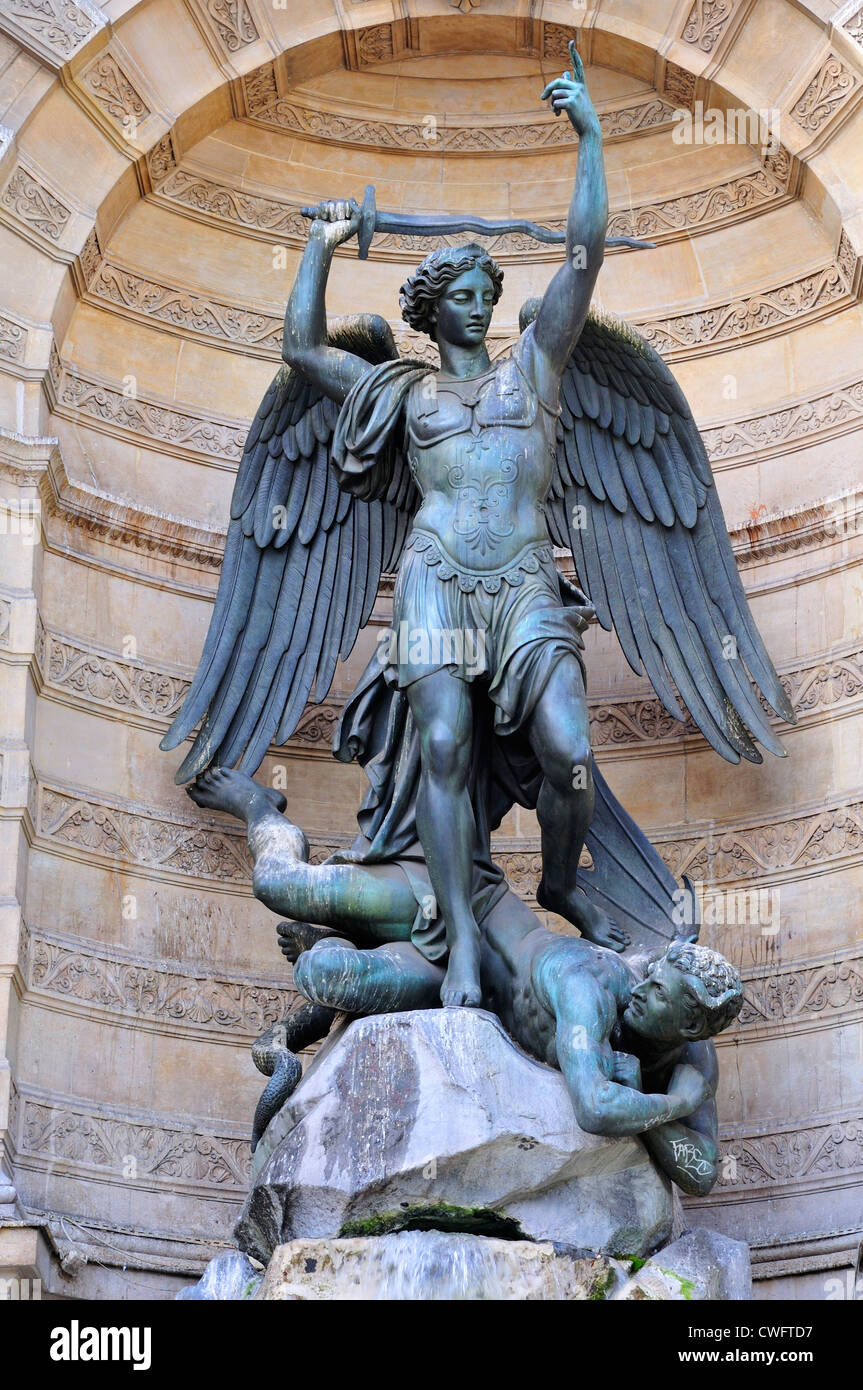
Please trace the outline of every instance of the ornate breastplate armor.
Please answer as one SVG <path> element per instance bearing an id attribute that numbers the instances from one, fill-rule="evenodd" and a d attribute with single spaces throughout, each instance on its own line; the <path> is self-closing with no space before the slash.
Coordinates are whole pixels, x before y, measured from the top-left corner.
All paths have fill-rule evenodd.
<path id="1" fill-rule="evenodd" d="M 432 374 L 412 387 L 407 420 L 407 450 L 410 466 L 425 501 L 416 528 L 433 536 L 445 559 L 461 574 L 518 572 L 521 553 L 546 538 L 544 519 L 538 523 L 536 513 L 542 509 L 538 476 L 544 470 L 554 432 L 545 428 L 544 416 L 554 417 L 546 406 L 541 417 L 538 395 L 514 358 L 508 358 L 477 377 L 465 380 Z"/>

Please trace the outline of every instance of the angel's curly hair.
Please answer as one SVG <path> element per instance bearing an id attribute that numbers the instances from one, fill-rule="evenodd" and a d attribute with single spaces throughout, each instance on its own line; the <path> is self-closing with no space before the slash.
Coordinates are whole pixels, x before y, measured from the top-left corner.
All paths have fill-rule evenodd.
<path id="1" fill-rule="evenodd" d="M 702 1037 L 712 1036 L 724 1030 L 738 1015 L 743 1003 L 743 986 L 738 972 L 725 957 L 709 948 L 692 943 L 674 942 L 664 956 L 679 972 L 687 977 L 691 1025 L 698 1028 Z"/>
<path id="2" fill-rule="evenodd" d="M 432 312 L 447 285 L 464 273 L 476 267 L 488 275 L 493 287 L 495 305 L 502 295 L 503 270 L 478 243 L 469 243 L 463 246 L 439 248 L 427 256 L 401 287 L 400 302 L 403 317 L 410 327 L 427 334 L 434 339 L 435 335 Z"/>

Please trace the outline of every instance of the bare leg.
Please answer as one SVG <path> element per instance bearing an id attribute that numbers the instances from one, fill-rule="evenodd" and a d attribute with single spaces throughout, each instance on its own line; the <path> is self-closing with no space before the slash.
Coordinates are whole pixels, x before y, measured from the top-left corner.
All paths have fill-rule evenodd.
<path id="1" fill-rule="evenodd" d="M 286 800 L 279 792 L 263 787 L 245 774 L 229 769 L 217 768 L 201 774 L 188 789 L 189 796 L 200 806 L 223 810 L 247 822 L 249 847 L 254 861 L 253 892 L 274 912 L 351 934 L 359 928 L 378 928 L 388 936 L 409 938 L 418 905 L 406 879 L 398 873 L 386 878 L 356 865 L 309 865 L 309 846 L 304 833 L 282 814 Z"/>
<path id="2" fill-rule="evenodd" d="M 417 828 L 434 894 L 446 924 L 449 963 L 440 997 L 445 1006 L 479 1006 L 481 999 L 479 976 L 480 937 L 471 906 L 471 895 L 476 826 L 468 789 L 468 779 L 472 742 L 472 711 L 469 687 L 444 669 L 421 678 L 408 687 L 408 698 L 420 740 L 421 774 L 416 807 Z"/>
<path id="3" fill-rule="evenodd" d="M 438 1006 L 444 975 L 443 968 L 429 962 L 409 942 L 394 942 L 369 950 L 359 950 L 348 942 L 331 940 L 322 942 L 300 956 L 294 971 L 294 981 L 304 997 L 316 1004 L 361 1015 L 431 1008 Z"/>
<path id="4" fill-rule="evenodd" d="M 567 657 L 556 666 L 533 714 L 528 733 L 544 777 L 536 807 L 542 835 L 543 876 L 536 897 L 539 904 L 571 921 L 589 941 L 621 951 L 629 941 L 628 935 L 577 888 L 577 868 L 593 811 L 594 791 L 590 760 L 588 713 L 581 670 L 574 657 Z"/>

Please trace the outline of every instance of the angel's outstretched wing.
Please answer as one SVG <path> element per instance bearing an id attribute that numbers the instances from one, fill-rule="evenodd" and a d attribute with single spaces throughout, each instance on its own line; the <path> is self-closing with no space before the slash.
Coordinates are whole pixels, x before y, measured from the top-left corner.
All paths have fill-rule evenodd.
<path id="1" fill-rule="evenodd" d="M 683 393 L 662 358 L 627 324 L 590 313 L 562 380 L 556 470 L 546 507 L 553 541 L 572 550 L 578 575 L 605 629 L 614 627 L 630 666 L 640 675 L 643 667 L 669 713 L 683 721 L 678 692 L 710 744 L 729 761 L 763 761 L 753 739 L 778 755 L 785 755 L 750 679 L 750 674 L 775 712 L 793 724 L 793 711 L 753 620 L 737 570 L 705 448 Z"/>
<path id="2" fill-rule="evenodd" d="M 371 611 L 382 573 L 396 566 L 419 496 L 405 462 L 397 458 L 384 496 L 365 501 L 340 488 L 330 463 L 330 446 L 341 406 L 285 365 L 273 380 L 251 424 L 235 484 L 219 588 L 202 656 L 186 700 L 160 746 L 164 749 L 176 748 L 203 717 L 201 728 L 174 780 L 185 783 L 210 765 L 235 766 L 254 774 L 271 742 L 284 743 L 294 731 L 314 685 L 314 701 L 320 703 L 329 692 L 338 658 L 347 658 Z M 363 315 L 340 320 L 329 331 L 330 344 L 377 364 L 399 358 L 389 325 L 376 315 Z"/>

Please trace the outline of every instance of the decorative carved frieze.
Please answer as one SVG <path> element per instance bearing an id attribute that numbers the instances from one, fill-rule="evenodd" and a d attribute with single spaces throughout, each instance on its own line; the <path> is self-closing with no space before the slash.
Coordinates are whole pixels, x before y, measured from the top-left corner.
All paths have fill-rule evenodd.
<path id="1" fill-rule="evenodd" d="M 58 414 L 67 418 L 80 418 L 111 433 L 128 432 L 149 439 L 152 443 L 204 455 L 216 466 L 236 463 L 240 459 L 248 427 L 238 422 L 224 423 L 161 403 L 133 398 L 104 382 L 67 369 L 62 364 L 59 373 L 52 381 L 53 407 Z"/>
<path id="2" fill-rule="evenodd" d="M 556 60 L 569 64 L 569 43 L 575 35 L 575 30 L 568 27 L 546 21 L 543 25 L 542 48 L 543 59 Z"/>
<path id="3" fill-rule="evenodd" d="M 39 784 L 36 828 L 41 841 L 119 862 L 205 879 L 244 884 L 251 880 L 251 865 L 243 833 L 211 824 L 192 822 L 144 807 L 111 805 L 65 789 Z M 863 801 L 857 800 L 823 806 L 805 813 L 772 819 L 769 823 L 719 826 L 687 835 L 676 828 L 652 833 L 652 839 L 666 864 L 678 880 L 686 872 L 693 880 L 717 884 L 787 874 L 859 857 L 863 848 Z M 540 871 L 539 847 L 528 841 L 523 844 L 495 844 L 494 853 L 515 888 L 527 897 L 534 897 Z M 349 841 L 311 837 L 313 863 L 319 862 Z"/>
<path id="4" fill-rule="evenodd" d="M 774 288 L 666 318 L 635 322 L 635 326 L 656 349 L 672 361 L 694 350 L 702 352 L 729 344 L 737 346 L 742 338 L 760 338 L 835 309 L 851 299 L 847 274 L 836 260 L 827 266 Z"/>
<path id="5" fill-rule="evenodd" d="M 259 34 L 246 0 L 196 0 L 197 6 L 210 21 L 210 27 L 215 33 L 226 51 L 232 54 L 258 40 Z"/>
<path id="6" fill-rule="evenodd" d="M 44 48 L 62 64 L 86 43 L 107 22 L 95 4 L 78 4 L 71 0 L 3 0 L 2 19 L 13 31 L 19 31 L 25 39 L 33 40 L 37 49 Z"/>
<path id="7" fill-rule="evenodd" d="M 483 153 L 517 152 L 576 145 L 577 138 L 570 124 L 553 119 L 512 121 L 505 124 L 460 126 L 442 118 L 430 124 L 427 117 L 411 121 L 398 121 L 381 117 L 358 118 L 352 115 L 322 110 L 318 107 L 307 107 L 295 100 L 273 96 L 270 102 L 264 104 L 256 90 L 253 107 L 250 80 L 246 79 L 246 103 L 251 117 L 258 122 L 305 135 L 310 138 L 382 149 L 400 149 L 437 155 L 442 152 Z M 675 109 L 657 93 L 616 109 L 598 112 L 604 139 L 663 127 L 671 122 Z"/>
<path id="8" fill-rule="evenodd" d="M 779 1185 L 818 1183 L 846 1177 L 863 1169 L 863 1117 L 839 1116 L 811 1123 L 803 1121 L 774 1132 L 736 1133 L 720 1132 L 720 1176 L 713 1195 L 714 1200 L 734 1191 L 763 1188 L 772 1191 Z"/>
<path id="9" fill-rule="evenodd" d="M 27 337 L 27 329 L 0 313 L 0 356 L 15 362 L 23 362 Z"/>
<path id="10" fill-rule="evenodd" d="M 266 197 L 244 193 L 240 190 L 178 168 L 170 173 L 158 189 L 159 197 L 184 206 L 206 217 L 211 217 L 247 228 L 306 239 L 309 226 L 297 207 Z"/>
<path id="11" fill-rule="evenodd" d="M 92 96 L 98 106 L 129 135 L 151 115 L 149 107 L 113 54 L 105 51 L 97 57 L 84 69 L 79 78 L 80 83 Z"/>
<path id="12" fill-rule="evenodd" d="M 84 853 L 167 872 L 232 883 L 247 883 L 252 875 L 245 835 L 232 830 L 178 817 L 169 819 L 162 813 L 142 807 L 112 805 L 79 796 L 67 790 L 39 784 L 37 832 L 43 840 Z"/>
<path id="13" fill-rule="evenodd" d="M 40 182 L 27 168 L 17 165 L 0 194 L 0 206 L 30 228 L 57 243 L 72 215 L 71 209 Z"/>
<path id="14" fill-rule="evenodd" d="M 240 307 L 186 290 L 176 289 L 104 261 L 87 287 L 92 297 L 149 319 L 154 319 L 217 341 L 248 348 L 265 348 L 274 359 L 281 356 L 282 318 Z"/>
<path id="15" fill-rule="evenodd" d="M 104 653 L 43 628 L 37 656 L 45 685 L 54 690 L 124 713 L 139 714 L 148 718 L 171 721 L 181 706 L 190 686 L 190 679 Z"/>
<path id="16" fill-rule="evenodd" d="M 851 857 L 858 857 L 863 849 L 863 801 L 857 798 L 792 816 L 777 817 L 769 823 L 719 827 L 692 835 L 675 835 L 664 840 L 661 834 L 654 838 L 657 848 L 675 877 L 687 874 L 694 880 L 713 883 L 750 879 L 778 873 L 794 873 Z"/>
<path id="17" fill-rule="evenodd" d="M 171 133 L 167 132 L 153 147 L 147 154 L 147 165 L 151 183 L 154 187 L 161 183 L 177 166 L 176 154 Z"/>
<path id="18" fill-rule="evenodd" d="M 243 77 L 242 82 L 247 113 L 251 116 L 269 108 L 278 98 L 278 93 L 275 72 L 273 63 L 266 63 Z"/>
<path id="19" fill-rule="evenodd" d="M 59 695 L 167 724 L 182 706 L 191 678 L 93 648 L 81 640 L 42 628 L 36 654 L 44 686 Z M 691 719 L 682 723 L 671 716 L 655 695 L 613 701 L 602 697 L 589 700 L 592 747 L 606 751 L 628 747 L 648 748 L 662 743 L 676 743 L 685 737 L 701 737 Z M 781 674 L 781 682 L 799 718 L 840 713 L 845 706 L 856 706 L 863 696 L 863 650 L 851 649 L 818 657 Z M 287 747 L 329 753 L 342 703 L 333 696 L 321 705 L 309 705 Z"/>
<path id="20" fill-rule="evenodd" d="M 725 32 L 735 12 L 736 0 L 695 0 L 685 22 L 682 34 L 683 41 L 711 54 Z"/>
<path id="21" fill-rule="evenodd" d="M 848 385 L 813 398 L 797 402 L 763 414 L 702 429 L 701 433 L 712 462 L 757 453 L 774 452 L 798 441 L 859 427 L 863 422 L 863 378 Z"/>
<path id="22" fill-rule="evenodd" d="M 96 1172 L 136 1186 L 162 1186 L 168 1190 L 213 1189 L 241 1196 L 248 1188 L 250 1165 L 249 1138 L 244 1134 L 212 1134 L 212 1122 L 194 1119 L 183 1123 L 148 1112 L 122 1112 L 112 1107 L 99 1108 L 79 1099 L 56 1096 L 19 1085 L 14 1097 L 13 1122 L 14 1147 L 20 1159 L 41 1160 L 53 1166 L 62 1161 L 67 1172 Z"/>
<path id="23" fill-rule="evenodd" d="M 680 107 L 690 108 L 694 99 L 696 84 L 696 78 L 694 74 L 672 62 L 666 62 L 663 84 L 664 92 Z"/>
<path id="24" fill-rule="evenodd" d="M 655 240 L 677 233 L 689 234 L 693 231 L 716 227 L 744 212 L 749 213 L 767 206 L 773 206 L 786 195 L 785 188 L 766 170 L 760 169 L 714 187 L 610 214 L 608 228 L 609 236 L 631 236 Z"/>
<path id="25" fill-rule="evenodd" d="M 359 65 L 371 65 L 376 63 L 392 61 L 394 56 L 394 46 L 392 26 L 387 23 L 368 27 L 358 31 L 356 37 L 356 49 Z"/>
<path id="26" fill-rule="evenodd" d="M 97 232 L 94 226 L 91 230 L 79 255 L 80 267 L 85 287 L 90 286 L 102 259 L 102 254 Z"/>
<path id="27" fill-rule="evenodd" d="M 768 973 L 747 971 L 744 976 L 744 1003 L 740 1014 L 727 1036 L 732 1041 L 737 1030 L 781 1026 L 782 1033 L 790 1026 L 826 1019 L 863 1005 L 863 958 L 858 950 L 841 958 L 810 963 L 802 962 L 777 967 Z"/>
<path id="28" fill-rule="evenodd" d="M 863 47 L 863 6 L 862 6 L 841 22 L 842 29 L 849 34 L 852 39 Z"/>
<path id="29" fill-rule="evenodd" d="M 613 212 L 609 221 L 609 235 L 635 235 L 663 242 L 720 226 L 738 217 L 778 206 L 786 197 L 793 163 L 783 150 L 772 171 L 758 170 L 704 190 Z M 169 179 L 161 171 L 151 179 L 160 199 L 183 205 L 199 215 L 226 221 L 255 232 L 278 233 L 289 243 L 301 248 L 308 238 L 308 223 L 297 206 L 261 195 L 254 195 L 189 171 L 168 166 Z M 541 245 L 523 233 L 515 232 L 492 236 L 476 235 L 476 239 L 498 258 L 529 255 L 532 260 L 559 259 L 559 247 Z M 421 256 L 428 251 L 428 238 L 418 235 L 382 232 L 374 237 L 373 254 L 412 252 Z M 463 236 L 440 234 L 435 243 L 441 245 L 463 244 Z M 565 229 L 565 218 L 550 218 L 544 224 L 559 232 Z"/>
<path id="30" fill-rule="evenodd" d="M 11 613 L 12 607 L 11 600 L 0 597 L 0 649 L 8 649 L 10 636 Z"/>
<path id="31" fill-rule="evenodd" d="M 803 130 L 814 136 L 831 120 L 860 84 L 860 78 L 852 69 L 848 68 L 836 54 L 831 52 L 827 56 L 802 93 L 791 108 L 790 114 Z"/>
<path id="32" fill-rule="evenodd" d="M 156 1024 L 191 1027 L 242 1041 L 253 1037 L 284 1016 L 296 996 L 293 990 L 261 979 L 211 974 L 189 964 L 144 959 L 124 950 L 93 941 L 25 927 L 20 957 L 21 974 L 28 991 Z"/>

